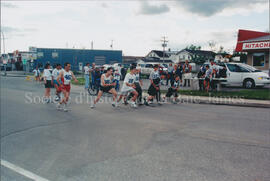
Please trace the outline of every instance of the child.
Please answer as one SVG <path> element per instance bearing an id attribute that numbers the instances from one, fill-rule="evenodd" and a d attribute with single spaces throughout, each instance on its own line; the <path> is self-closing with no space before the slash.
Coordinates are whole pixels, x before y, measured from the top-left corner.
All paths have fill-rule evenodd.
<path id="1" fill-rule="evenodd" d="M 164 98 L 165 101 L 165 97 L 168 99 L 173 95 L 174 96 L 174 100 L 173 103 L 176 104 L 177 104 L 178 92 L 180 85 L 180 77 L 177 75 L 174 76 L 174 80 L 171 85 L 171 86 L 168 90 L 167 94 L 166 95 Z"/>
<path id="2" fill-rule="evenodd" d="M 208 93 L 210 85 L 210 80 L 212 72 L 210 68 L 209 70 L 209 65 L 206 65 L 206 70 L 204 84 L 205 89 Z"/>

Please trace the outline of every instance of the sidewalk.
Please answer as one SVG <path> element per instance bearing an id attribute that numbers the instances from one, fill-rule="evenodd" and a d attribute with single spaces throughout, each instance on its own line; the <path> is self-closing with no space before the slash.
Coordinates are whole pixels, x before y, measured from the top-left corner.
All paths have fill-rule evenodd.
<path id="1" fill-rule="evenodd" d="M 21 77 L 32 76 L 35 74 L 27 72 L 23 71 L 6 71 L 6 75 L 4 75 L 4 71 L 1 71 L 1 76 L 14 77 Z"/>
<path id="2" fill-rule="evenodd" d="M 228 97 L 214 97 L 200 96 L 180 95 L 179 94 L 179 99 L 182 104 L 204 104 L 223 105 L 235 106 L 248 107 L 266 108 L 270 108 L 270 101 L 268 100 L 261 100 L 247 99 Z M 71 93 L 80 94 L 85 92 L 85 90 L 83 86 L 72 85 Z M 147 96 L 147 94 L 145 90 L 142 97 Z M 163 97 L 164 95 L 165 94 L 160 95 Z"/>

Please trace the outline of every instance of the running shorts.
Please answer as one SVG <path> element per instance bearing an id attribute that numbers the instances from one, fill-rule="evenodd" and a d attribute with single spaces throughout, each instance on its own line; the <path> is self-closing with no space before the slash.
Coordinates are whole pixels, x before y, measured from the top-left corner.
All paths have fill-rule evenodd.
<path id="1" fill-rule="evenodd" d="M 103 92 L 109 93 L 109 91 L 113 88 L 115 87 L 111 86 L 107 86 L 103 87 L 105 86 L 100 86 L 100 90 Z"/>
<path id="2" fill-rule="evenodd" d="M 53 86 L 51 82 L 51 80 L 47 80 L 45 86 L 45 88 L 53 88 Z"/>

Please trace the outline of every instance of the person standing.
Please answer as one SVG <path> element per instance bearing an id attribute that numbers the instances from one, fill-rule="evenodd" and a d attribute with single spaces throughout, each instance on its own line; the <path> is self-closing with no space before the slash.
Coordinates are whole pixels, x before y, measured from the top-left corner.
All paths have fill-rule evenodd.
<path id="1" fill-rule="evenodd" d="M 175 65 L 175 74 L 179 76 L 180 80 L 181 85 L 180 83 L 181 87 L 182 85 L 182 80 L 183 68 L 181 64 L 182 63 L 178 63 L 178 65 Z"/>
<path id="2" fill-rule="evenodd" d="M 88 89 L 89 87 L 90 81 L 89 72 L 90 74 L 90 69 L 89 65 L 91 64 L 87 63 L 86 64 L 84 67 L 84 71 L 85 85 L 85 89 Z"/>
<path id="3" fill-rule="evenodd" d="M 204 82 L 203 77 L 204 79 L 205 73 L 203 67 L 203 65 L 200 69 L 200 70 L 197 76 L 199 84 L 199 90 L 202 91 L 204 90 Z"/>
<path id="4" fill-rule="evenodd" d="M 44 79 L 45 89 L 44 99 L 46 103 L 49 103 L 50 101 L 50 90 L 53 86 L 52 71 L 51 67 L 49 63 L 47 63 L 44 68 L 43 79 Z"/>
<path id="5" fill-rule="evenodd" d="M 116 84 L 115 89 L 117 92 L 119 91 L 120 87 L 121 71 L 121 67 L 119 66 L 115 66 L 114 75 L 114 80 Z"/>
<path id="6" fill-rule="evenodd" d="M 60 72 L 62 69 L 60 64 L 57 64 L 55 69 L 53 70 L 52 75 L 54 86 L 56 90 L 55 95 L 56 93 L 56 97 L 55 100 L 58 101 L 60 100 L 60 96 L 61 90 L 60 86 L 57 81 L 57 77 L 59 76 Z"/>
<path id="7" fill-rule="evenodd" d="M 40 71 L 38 67 L 38 66 L 35 67 L 37 68 L 33 70 L 34 76 L 35 76 L 35 80 L 38 82 L 40 82 Z"/>
<path id="8" fill-rule="evenodd" d="M 58 78 L 57 76 L 57 81 L 60 86 L 64 96 L 61 101 L 57 104 L 57 109 L 60 109 L 62 104 L 64 104 L 63 109 L 65 112 L 68 111 L 67 108 L 67 103 L 69 99 L 71 87 L 70 83 L 72 79 L 77 83 L 78 81 L 71 70 L 70 71 L 71 65 L 71 64 L 67 62 L 64 65 L 64 70 L 60 72 Z"/>
<path id="9" fill-rule="evenodd" d="M 96 67 L 95 63 L 92 63 L 92 67 L 90 69 L 91 75 L 91 88 L 94 88 L 92 86 L 95 86 L 95 71 Z"/>
<path id="10" fill-rule="evenodd" d="M 188 81 L 188 87 L 190 87 L 190 83 L 191 73 L 192 68 L 188 61 L 189 60 L 186 60 L 184 66 L 183 64 L 184 79 L 184 88 L 186 85 Z"/>
<path id="11" fill-rule="evenodd" d="M 113 68 L 111 67 L 109 67 L 106 72 L 107 73 L 102 74 L 101 78 L 101 82 L 99 91 L 97 97 L 91 105 L 90 107 L 93 109 L 96 105 L 100 99 L 104 92 L 113 94 L 113 100 L 114 102 L 112 104 L 113 107 L 117 107 L 117 103 L 115 102 L 117 98 L 117 93 L 114 87 L 117 84 L 113 83 L 112 84 L 113 79 L 113 75 L 112 77 L 113 72 Z"/>
<path id="12" fill-rule="evenodd" d="M 206 65 L 206 71 L 205 76 L 204 85 L 206 92 L 208 92 L 210 87 L 210 81 L 212 72 L 210 68 L 209 69 L 209 65 Z"/>
<path id="13" fill-rule="evenodd" d="M 174 68 L 171 62 L 168 67 L 167 81 L 166 84 L 168 87 L 168 82 L 170 81 L 171 86 L 174 78 L 173 75 Z"/>

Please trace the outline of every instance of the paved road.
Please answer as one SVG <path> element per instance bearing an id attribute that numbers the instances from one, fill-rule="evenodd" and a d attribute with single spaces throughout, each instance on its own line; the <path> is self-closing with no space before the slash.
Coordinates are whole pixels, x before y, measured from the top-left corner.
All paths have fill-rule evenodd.
<path id="1" fill-rule="evenodd" d="M 26 81 L 22 78 L 8 77 L 1 77 L 1 159 L 43 178 L 53 181 L 91 181 L 101 180 L 124 181 L 128 180 L 165 181 L 226 181 L 230 180 L 237 181 L 270 181 L 270 124 L 269 120 L 270 112 L 266 109 L 209 105 L 189 104 L 175 105 L 167 104 L 160 107 L 141 107 L 135 110 L 129 107 L 112 108 L 110 104 L 99 104 L 95 110 L 90 110 L 86 103 L 76 104 L 75 100 L 80 94 L 72 94 L 73 99 L 70 105 L 71 111 L 66 113 L 56 110 L 54 104 L 29 103 L 31 98 L 42 95 L 43 89 L 41 85 Z M 21 172 L 17 169 L 1 166 L 1 180 L 30 180 L 25 172 Z"/>

